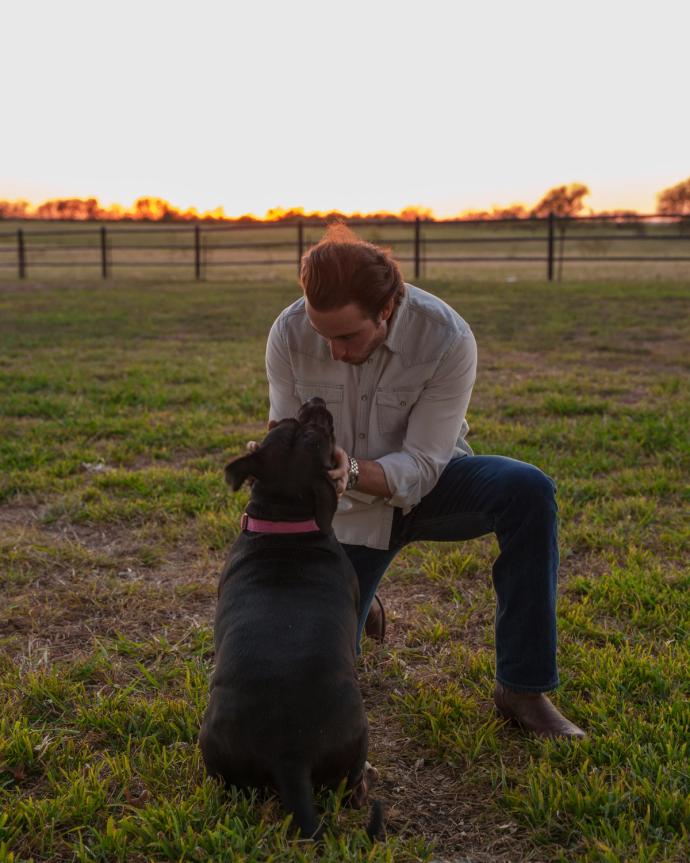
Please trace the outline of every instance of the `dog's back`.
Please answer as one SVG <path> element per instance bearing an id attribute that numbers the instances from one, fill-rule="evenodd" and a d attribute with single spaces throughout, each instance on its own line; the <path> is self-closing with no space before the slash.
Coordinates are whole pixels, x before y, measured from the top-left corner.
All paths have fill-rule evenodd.
<path id="1" fill-rule="evenodd" d="M 333 535 L 311 534 L 307 537 L 244 534 L 237 540 L 221 577 L 216 618 L 216 669 L 212 682 L 210 703 L 199 739 L 209 772 L 222 776 L 227 783 L 243 786 L 271 786 L 278 790 L 287 810 L 292 812 L 304 836 L 315 831 L 311 787 L 322 785 L 332 787 L 364 767 L 367 745 L 367 724 L 355 670 L 355 640 L 358 594 L 356 574 Z"/>

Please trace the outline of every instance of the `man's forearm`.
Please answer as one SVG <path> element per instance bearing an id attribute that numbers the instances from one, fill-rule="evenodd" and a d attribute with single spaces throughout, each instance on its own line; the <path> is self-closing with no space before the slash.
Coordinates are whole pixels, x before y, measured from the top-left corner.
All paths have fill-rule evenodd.
<path id="1" fill-rule="evenodd" d="M 388 485 L 383 468 L 379 462 L 357 458 L 358 468 L 358 480 L 354 490 L 355 491 L 374 496 L 388 498 L 392 496 Z M 340 447 L 336 446 L 334 452 L 335 467 L 328 472 L 330 479 L 334 482 L 337 494 L 342 495 L 345 491 L 348 480 L 349 464 L 349 458 L 346 452 Z"/>
<path id="2" fill-rule="evenodd" d="M 359 478 L 355 490 L 363 493 L 386 498 L 391 497 L 391 490 L 389 489 L 383 469 L 377 461 L 360 459 L 357 459 L 359 470 Z"/>

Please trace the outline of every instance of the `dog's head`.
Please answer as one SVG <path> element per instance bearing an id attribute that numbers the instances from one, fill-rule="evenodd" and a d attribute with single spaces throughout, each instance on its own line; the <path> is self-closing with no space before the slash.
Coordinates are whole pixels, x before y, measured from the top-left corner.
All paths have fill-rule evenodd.
<path id="1" fill-rule="evenodd" d="M 283 502 L 294 501 L 303 507 L 307 503 L 321 532 L 328 533 L 337 505 L 337 497 L 334 485 L 326 473 L 333 467 L 334 437 L 333 419 L 322 398 L 313 398 L 301 406 L 296 419 L 284 419 L 274 426 L 255 451 L 232 461 L 225 469 L 226 480 L 235 492 L 250 477 L 256 479 L 252 494 L 258 494 L 262 499 Z"/>

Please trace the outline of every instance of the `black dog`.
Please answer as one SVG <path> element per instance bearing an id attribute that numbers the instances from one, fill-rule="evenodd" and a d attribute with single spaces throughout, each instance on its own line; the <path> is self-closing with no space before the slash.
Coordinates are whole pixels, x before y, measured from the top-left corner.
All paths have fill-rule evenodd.
<path id="1" fill-rule="evenodd" d="M 234 544 L 220 579 L 215 625 L 216 668 L 211 685 L 210 703 L 204 717 L 199 740 L 207 771 L 238 787 L 273 787 L 304 837 L 320 837 L 313 801 L 313 787 L 337 788 L 345 778 L 355 806 L 364 804 L 368 794 L 365 766 L 368 742 L 368 726 L 355 670 L 355 640 L 359 598 L 357 575 L 330 528 L 338 500 L 327 471 L 331 469 L 334 440 L 332 418 L 323 401 L 315 398 L 303 405 L 296 419 L 283 420 L 272 429 L 256 451 L 233 461 L 226 467 L 226 479 L 234 491 L 253 476 L 251 499 L 243 520 L 247 525 Z M 368 831 L 373 837 L 381 828 L 381 809 L 375 802 Z"/>

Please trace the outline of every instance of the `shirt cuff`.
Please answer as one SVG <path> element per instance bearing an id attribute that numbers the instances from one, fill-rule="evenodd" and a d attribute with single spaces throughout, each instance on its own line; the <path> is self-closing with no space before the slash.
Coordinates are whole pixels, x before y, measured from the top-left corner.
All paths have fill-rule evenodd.
<path id="1" fill-rule="evenodd" d="M 388 487 L 391 491 L 391 496 L 385 500 L 387 504 L 408 510 L 417 504 L 421 499 L 420 470 L 414 459 L 409 454 L 402 452 L 388 453 L 375 461 L 382 466 Z"/>

